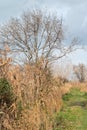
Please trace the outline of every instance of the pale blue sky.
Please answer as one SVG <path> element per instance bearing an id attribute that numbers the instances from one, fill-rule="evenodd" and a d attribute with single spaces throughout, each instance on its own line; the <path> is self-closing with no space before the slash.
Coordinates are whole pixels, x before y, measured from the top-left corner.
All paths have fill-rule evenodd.
<path id="1" fill-rule="evenodd" d="M 87 42 L 87 0 L 20 0 L 22 1 L 16 0 L 0 0 L 0 23 L 4 23 L 8 21 L 11 17 L 17 17 L 21 15 L 23 11 L 27 10 L 28 9 L 33 9 L 38 8 L 45 9 L 43 8 L 50 10 L 52 12 L 58 12 L 59 15 L 63 17 L 64 23 L 66 25 L 67 31 L 71 36 L 78 36 L 82 43 L 86 45 L 87 44 L 86 40 Z M 79 50 L 80 51 L 75 52 L 71 55 L 70 56 L 72 60 L 72 62 L 77 64 L 78 63 L 80 62 L 87 63 L 87 52 Z"/>

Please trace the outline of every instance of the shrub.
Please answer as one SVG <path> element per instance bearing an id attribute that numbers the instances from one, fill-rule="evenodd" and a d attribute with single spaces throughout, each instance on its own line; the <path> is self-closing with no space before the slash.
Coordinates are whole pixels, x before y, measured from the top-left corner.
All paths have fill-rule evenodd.
<path id="1" fill-rule="evenodd" d="M 66 93 L 66 94 L 62 96 L 62 99 L 65 101 L 69 101 L 70 98 L 72 98 L 72 94 L 70 93 Z"/>
<path id="2" fill-rule="evenodd" d="M 14 100 L 14 96 L 11 85 L 10 84 L 6 78 L 1 78 L 0 81 L 0 105 L 3 105 L 5 102 L 8 107 L 12 104 Z"/>

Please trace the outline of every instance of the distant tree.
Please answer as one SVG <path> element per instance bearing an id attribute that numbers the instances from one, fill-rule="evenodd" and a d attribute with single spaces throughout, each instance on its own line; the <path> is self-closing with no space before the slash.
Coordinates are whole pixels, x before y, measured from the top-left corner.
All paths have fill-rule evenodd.
<path id="1" fill-rule="evenodd" d="M 78 65 L 73 67 L 74 73 L 79 81 L 82 82 L 84 82 L 86 80 L 87 76 L 87 69 L 85 65 L 84 64 L 80 64 Z"/>
<path id="2" fill-rule="evenodd" d="M 21 57 L 26 56 L 29 63 L 37 63 L 41 57 L 42 58 L 46 61 L 46 65 L 48 60 L 48 63 L 58 59 L 75 50 L 76 49 L 77 39 L 73 39 L 73 40 L 70 45 L 66 44 L 67 45 L 63 44 L 64 36 L 64 32 L 62 19 L 58 18 L 58 15 L 54 16 L 45 12 L 43 12 L 40 10 L 35 10 L 31 12 L 24 12 L 21 18 L 12 18 L 8 23 L 8 24 L 2 26 L 0 30 L 0 45 L 2 42 L 3 46 L 4 44 L 8 44 L 12 50 L 12 51 L 16 53 L 16 52 L 21 54 Z"/>

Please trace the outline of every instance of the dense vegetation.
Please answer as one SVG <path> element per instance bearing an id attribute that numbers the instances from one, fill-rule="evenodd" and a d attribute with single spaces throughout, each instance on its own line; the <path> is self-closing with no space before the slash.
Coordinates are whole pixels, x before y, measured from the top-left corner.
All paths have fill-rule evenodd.
<path id="1" fill-rule="evenodd" d="M 76 50 L 78 46 L 77 47 L 78 42 L 77 37 L 73 39 L 69 45 L 64 43 L 64 29 L 62 20 L 57 16 L 52 15 L 48 13 L 43 12 L 40 10 L 35 10 L 30 12 L 24 12 L 21 18 L 13 18 L 5 25 L 0 26 L 0 84 L 0 126 L 2 130 L 6 129 L 9 130 L 58 130 L 67 129 L 69 123 L 70 128 L 76 128 L 73 127 L 74 123 L 78 123 L 77 116 L 73 112 L 77 113 L 79 111 L 85 116 L 86 110 L 82 111 L 82 106 L 78 105 L 78 108 L 76 105 L 75 111 L 71 105 L 77 98 L 80 102 L 75 102 L 77 104 L 85 104 L 84 97 L 86 100 L 86 93 L 83 93 L 78 90 L 73 90 L 69 93 L 70 88 L 75 86 L 69 80 L 67 74 L 66 68 L 63 76 L 61 70 L 59 75 L 55 76 L 53 72 L 53 63 L 58 60 L 65 56 L 71 52 Z M 77 77 L 80 82 L 86 81 L 85 72 L 86 68 L 82 65 L 80 65 L 78 70 L 78 66 L 74 66 L 74 73 Z M 70 75 L 73 70 L 67 68 L 70 71 Z M 56 72 L 60 69 L 57 67 Z"/>
<path id="2" fill-rule="evenodd" d="M 14 95 L 12 90 L 12 86 L 10 84 L 7 79 L 3 78 L 1 78 L 0 81 L 0 106 L 2 106 L 6 103 L 7 106 L 10 106 L 14 101 Z"/>

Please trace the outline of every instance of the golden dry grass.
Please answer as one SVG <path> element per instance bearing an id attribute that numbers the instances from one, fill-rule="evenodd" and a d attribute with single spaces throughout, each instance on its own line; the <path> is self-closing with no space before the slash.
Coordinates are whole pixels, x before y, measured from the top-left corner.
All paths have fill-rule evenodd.
<path id="1" fill-rule="evenodd" d="M 26 64 L 22 70 L 19 65 L 16 66 L 12 65 L 9 63 L 10 64 L 5 64 L 5 69 L 6 67 L 5 74 L 6 72 L 6 77 L 10 82 L 13 88 L 14 93 L 17 98 L 13 104 L 4 112 L 7 112 L 8 110 L 7 116 L 8 114 L 8 119 L 5 120 L 5 117 L 4 120 L 4 127 L 8 129 L 7 127 L 8 126 L 10 126 L 9 128 L 13 130 L 36 130 L 52 130 L 53 121 L 52 117 L 54 114 L 55 113 L 59 111 L 62 105 L 62 98 L 61 100 L 62 92 L 60 88 L 59 88 L 57 84 L 55 84 L 54 80 L 50 73 L 50 70 L 48 69 L 44 70 L 41 65 L 37 67 L 38 66 L 32 65 L 34 66 L 27 65 Z M 8 125 L 7 124 L 6 122 L 9 122 Z M 4 73 L 4 69 L 3 68 L 3 71 Z M 4 68 L 4 66 L 2 67 Z"/>

